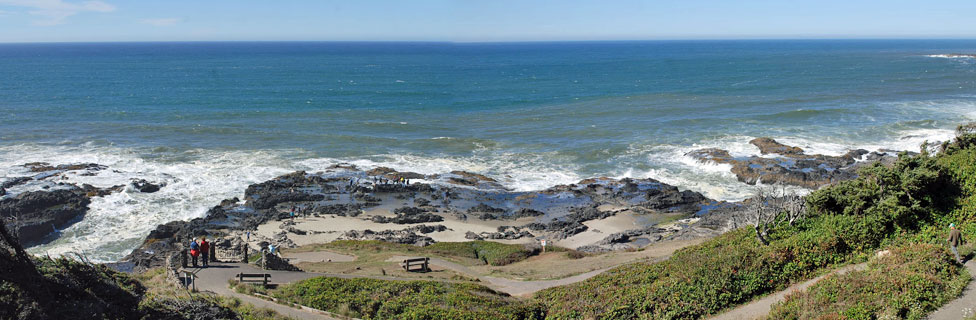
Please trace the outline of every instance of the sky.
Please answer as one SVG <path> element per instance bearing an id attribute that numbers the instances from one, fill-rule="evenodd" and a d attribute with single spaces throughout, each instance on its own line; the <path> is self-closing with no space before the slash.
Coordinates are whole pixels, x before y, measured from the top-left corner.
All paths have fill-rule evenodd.
<path id="1" fill-rule="evenodd" d="M 897 0 L 878 1 L 868 0 L 648 0 L 644 1 L 624 0 L 396 0 L 280 0 L 276 1 L 216 0 L 0 0 L 0 42 L 193 41 L 449 41 L 460 42 L 689 39 L 850 38 L 976 38 L 976 0 L 919 1 Z"/>

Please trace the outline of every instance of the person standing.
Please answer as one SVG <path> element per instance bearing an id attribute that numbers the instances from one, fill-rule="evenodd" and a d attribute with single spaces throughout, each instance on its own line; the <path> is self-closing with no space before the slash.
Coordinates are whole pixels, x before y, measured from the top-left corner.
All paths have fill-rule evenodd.
<path id="1" fill-rule="evenodd" d="M 207 242 L 205 237 L 202 237 L 201 241 L 199 245 L 201 253 L 202 259 L 202 266 L 204 267 L 208 267 L 209 265 L 209 257 L 210 243 Z"/>
<path id="2" fill-rule="evenodd" d="M 955 225 L 953 222 L 950 226 L 950 230 L 949 237 L 947 240 L 954 255 L 957 261 L 962 265 L 963 262 L 958 252 L 957 247 L 963 243 L 963 239 L 960 231 L 956 229 Z"/>
<path id="3" fill-rule="evenodd" d="M 246 242 L 249 242 L 249 240 L 251 232 L 249 231 L 247 231 L 246 234 Z"/>
<path id="4" fill-rule="evenodd" d="M 199 245 L 196 239 L 197 238 L 194 238 L 189 245 L 190 250 L 190 254 L 192 261 L 192 267 L 196 268 L 197 266 L 198 268 L 198 262 L 197 262 L 199 254 L 200 254 Z"/>

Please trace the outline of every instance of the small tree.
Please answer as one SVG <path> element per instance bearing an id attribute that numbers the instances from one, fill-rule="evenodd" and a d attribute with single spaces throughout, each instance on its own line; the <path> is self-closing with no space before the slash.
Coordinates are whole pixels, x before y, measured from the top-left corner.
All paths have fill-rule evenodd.
<path id="1" fill-rule="evenodd" d="M 781 201 L 783 210 L 790 226 L 793 226 L 795 222 L 800 220 L 806 217 L 806 202 L 804 198 L 798 194 L 794 189 L 787 192 L 784 191 Z"/>
<path id="2" fill-rule="evenodd" d="M 750 211 L 752 216 L 757 238 L 763 245 L 768 245 L 768 234 L 776 220 L 778 209 L 773 207 L 773 198 L 768 191 L 761 187 L 758 187 L 756 194 L 752 199 Z"/>
<path id="3" fill-rule="evenodd" d="M 796 222 L 806 217 L 806 206 L 805 199 L 794 190 L 789 190 L 783 185 L 778 185 L 778 188 L 771 188 L 757 187 L 756 194 L 751 200 L 749 214 L 756 231 L 756 235 L 758 240 L 765 245 L 769 244 L 768 235 L 778 220 L 786 220 L 791 227 Z"/>

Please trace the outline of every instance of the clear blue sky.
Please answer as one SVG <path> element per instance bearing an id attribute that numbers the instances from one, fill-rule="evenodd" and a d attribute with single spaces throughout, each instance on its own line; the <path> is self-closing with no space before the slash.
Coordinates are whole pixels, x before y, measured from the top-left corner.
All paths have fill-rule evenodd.
<path id="1" fill-rule="evenodd" d="M 237 1 L 223 0 L 169 0 L 165 1 L 107 0 L 0 0 L 0 42 L 97 41 L 296 40 L 368 40 L 468 41 L 605 40 L 678 39 L 805 38 L 976 38 L 976 0 L 921 1 L 794 0 L 654 0 L 642 1 L 620 0 L 589 1 L 567 0 L 409 0 L 389 1 L 352 0 L 342 1 L 320 0 Z"/>

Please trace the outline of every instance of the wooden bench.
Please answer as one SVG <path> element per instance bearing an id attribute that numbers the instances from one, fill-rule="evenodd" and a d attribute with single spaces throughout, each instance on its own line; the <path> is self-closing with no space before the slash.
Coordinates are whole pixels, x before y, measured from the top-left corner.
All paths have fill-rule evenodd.
<path id="1" fill-rule="evenodd" d="M 245 282 L 247 277 L 248 278 L 255 278 L 259 279 L 254 282 L 261 281 L 264 286 L 267 286 L 270 280 L 271 276 L 271 275 L 266 273 L 262 274 L 254 274 L 240 273 L 238 274 L 239 282 L 241 283 Z"/>
<path id="2" fill-rule="evenodd" d="M 430 272 L 429 263 L 430 258 L 426 257 L 420 258 L 406 259 L 400 264 L 404 269 L 409 272 L 413 271 L 418 272 Z M 412 266 L 420 266 L 420 269 L 411 269 Z"/>

